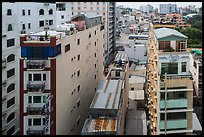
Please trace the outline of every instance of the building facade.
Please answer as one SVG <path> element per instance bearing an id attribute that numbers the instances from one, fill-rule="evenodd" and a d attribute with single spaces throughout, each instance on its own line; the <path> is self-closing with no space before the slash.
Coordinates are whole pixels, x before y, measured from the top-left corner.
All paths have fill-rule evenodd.
<path id="1" fill-rule="evenodd" d="M 175 4 L 160 4 L 160 14 L 168 14 L 177 12 L 177 5 Z"/>
<path id="2" fill-rule="evenodd" d="M 58 135 L 79 134 L 82 128 L 83 122 L 87 116 L 89 106 L 97 88 L 99 82 L 103 76 L 103 46 L 105 39 L 103 38 L 104 30 L 99 22 L 98 24 L 86 29 L 78 31 L 75 28 L 73 34 L 69 35 L 62 32 L 52 31 L 48 31 L 46 37 L 41 37 L 46 34 L 45 31 L 28 35 L 23 33 L 20 37 L 21 43 L 20 73 L 20 133 L 24 135 L 42 134 L 45 135 Z"/>
<path id="3" fill-rule="evenodd" d="M 153 12 L 153 6 L 152 6 L 149 4 L 145 6 L 141 6 L 140 9 L 140 11 L 144 13 L 148 13 Z"/>
<path id="4" fill-rule="evenodd" d="M 116 24 L 115 20 L 116 20 L 115 16 L 116 4 L 115 2 L 72 2 L 72 15 L 76 15 L 80 13 L 81 12 L 86 13 L 90 12 L 94 12 L 102 16 L 102 21 L 105 22 L 105 40 L 106 38 L 105 47 L 104 57 L 105 61 L 104 64 L 106 65 L 110 63 L 110 61 L 114 59 L 115 51 L 115 47 L 116 31 L 115 33 L 116 28 Z"/>
<path id="5" fill-rule="evenodd" d="M 149 112 L 148 114 L 150 123 L 149 126 L 151 135 L 170 134 L 168 135 L 191 134 L 192 132 L 192 124 L 193 102 L 193 85 L 191 76 L 189 71 L 190 67 L 189 60 L 189 55 L 187 51 L 187 37 L 175 30 L 167 28 L 163 28 L 152 30 L 153 26 L 151 24 L 148 56 L 149 54 L 148 67 L 148 108 Z"/>
<path id="6" fill-rule="evenodd" d="M 21 2 L 3 2 L 2 9 L 2 134 L 7 134 L 9 135 L 14 134 L 18 134 L 19 128 L 19 70 L 19 58 L 21 54 L 20 51 L 20 42 L 19 35 L 23 33 L 28 33 L 40 31 L 44 30 L 45 22 L 48 22 L 48 26 L 51 28 L 54 28 L 55 20 L 55 4 L 29 2 L 31 3 Z"/>

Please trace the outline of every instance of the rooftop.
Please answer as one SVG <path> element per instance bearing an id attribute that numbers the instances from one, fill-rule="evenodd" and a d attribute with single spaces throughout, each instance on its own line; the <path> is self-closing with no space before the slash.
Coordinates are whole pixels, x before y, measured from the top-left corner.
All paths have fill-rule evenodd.
<path id="1" fill-rule="evenodd" d="M 171 36 L 177 37 L 181 39 L 185 39 L 189 38 L 187 37 L 181 33 L 174 29 L 164 28 L 158 28 L 160 29 L 155 29 L 154 32 L 155 35 L 158 40 L 168 37 L 172 37 Z"/>

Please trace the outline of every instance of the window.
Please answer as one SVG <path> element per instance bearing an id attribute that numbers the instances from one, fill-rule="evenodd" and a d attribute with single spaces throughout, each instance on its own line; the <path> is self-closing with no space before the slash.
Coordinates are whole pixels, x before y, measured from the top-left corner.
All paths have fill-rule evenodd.
<path id="1" fill-rule="evenodd" d="M 93 7 L 90 7 L 90 10 L 93 10 Z"/>
<path id="2" fill-rule="evenodd" d="M 62 14 L 61 19 L 64 19 L 64 15 L 63 16 Z"/>
<path id="3" fill-rule="evenodd" d="M 95 67 L 96 69 L 96 65 L 95 63 Z"/>
<path id="4" fill-rule="evenodd" d="M 78 2 L 78 5 L 80 5 L 80 2 Z"/>
<path id="5" fill-rule="evenodd" d="M 186 66 L 187 62 L 181 62 L 182 66 L 182 71 L 180 72 L 186 72 Z"/>
<path id="6" fill-rule="evenodd" d="M 16 55 L 12 54 L 8 56 L 7 59 L 7 63 L 11 62 L 15 60 L 15 56 Z"/>
<path id="7" fill-rule="evenodd" d="M 49 20 L 49 25 L 53 25 L 53 20 Z"/>
<path id="8" fill-rule="evenodd" d="M 80 10 L 80 7 L 78 7 L 78 10 Z"/>
<path id="9" fill-rule="evenodd" d="M 175 63 L 161 63 L 161 74 L 166 74 L 164 73 L 171 74 L 178 74 L 178 63 L 177 62 Z"/>
<path id="10" fill-rule="evenodd" d="M 103 2 L 103 4 L 104 6 L 106 2 Z"/>
<path id="11" fill-rule="evenodd" d="M 43 118 L 43 125 L 45 125 L 45 118 Z"/>
<path id="12" fill-rule="evenodd" d="M 49 15 L 52 15 L 53 14 L 53 10 L 51 8 L 49 11 Z"/>
<path id="13" fill-rule="evenodd" d="M 42 96 L 43 98 L 43 103 L 46 103 L 47 97 L 46 96 Z"/>
<path id="14" fill-rule="evenodd" d="M 29 118 L 28 121 L 28 126 L 32 126 L 32 119 Z"/>
<path id="15" fill-rule="evenodd" d="M 97 5 L 99 5 L 99 2 L 97 2 Z"/>
<path id="16" fill-rule="evenodd" d="M 96 34 L 96 29 L 95 31 L 95 36 Z"/>
<path id="17" fill-rule="evenodd" d="M 25 24 L 22 24 L 22 30 L 23 30 L 27 29 L 25 28 Z"/>
<path id="18" fill-rule="evenodd" d="M 25 10 L 22 10 L 22 14 L 24 17 L 25 13 Z"/>
<path id="19" fill-rule="evenodd" d="M 7 47 L 10 47 L 15 45 L 15 39 L 13 37 L 12 39 L 8 39 L 7 42 Z"/>
<path id="20" fill-rule="evenodd" d="M 8 102 L 7 100 L 7 108 L 8 108 L 15 104 L 15 97 L 11 98 Z"/>
<path id="21" fill-rule="evenodd" d="M 131 91 L 134 91 L 134 89 L 135 88 L 131 87 Z"/>
<path id="22" fill-rule="evenodd" d="M 81 44 L 80 43 L 80 39 L 77 39 L 77 45 Z"/>
<path id="23" fill-rule="evenodd" d="M 65 53 L 70 50 L 70 44 L 69 44 L 65 46 Z"/>
<path id="24" fill-rule="evenodd" d="M 12 135 L 15 131 L 15 125 L 13 126 L 7 131 L 7 135 Z"/>
<path id="25" fill-rule="evenodd" d="M 105 12 L 103 14 L 105 17 Z M 102 19 L 105 20 L 105 18 Z"/>
<path id="26" fill-rule="evenodd" d="M 31 10 L 28 10 L 28 15 L 31 15 Z"/>
<path id="27" fill-rule="evenodd" d="M 7 93 L 9 93 L 15 89 L 15 84 L 13 83 L 9 85 L 7 89 Z"/>
<path id="28" fill-rule="evenodd" d="M 77 107 L 81 106 L 80 105 L 80 98 L 77 102 Z"/>
<path id="29" fill-rule="evenodd" d="M 15 112 L 13 112 L 8 116 L 7 121 L 8 124 L 11 120 L 12 121 L 15 117 Z"/>
<path id="30" fill-rule="evenodd" d="M 96 58 L 96 54 L 95 52 L 95 56 Z"/>
<path id="31" fill-rule="evenodd" d="M 39 22 L 39 27 L 43 27 L 44 25 L 44 20 L 40 21 Z"/>
<path id="32" fill-rule="evenodd" d="M 96 80 L 96 75 L 94 77 Z"/>
<path id="33" fill-rule="evenodd" d="M 33 121 L 33 126 L 40 126 L 41 124 L 41 118 L 34 118 Z"/>
<path id="34" fill-rule="evenodd" d="M 7 9 L 7 13 L 8 17 L 10 15 L 12 15 L 12 13 L 11 9 Z"/>
<path id="35" fill-rule="evenodd" d="M 46 74 L 43 74 L 43 81 L 46 81 Z"/>
<path id="36" fill-rule="evenodd" d="M 89 38 L 91 38 L 91 34 L 89 34 Z"/>
<path id="37" fill-rule="evenodd" d="M 80 54 L 78 54 L 77 59 L 78 62 L 80 59 Z"/>
<path id="38" fill-rule="evenodd" d="M 32 74 L 28 74 L 28 80 L 31 81 L 32 81 Z"/>
<path id="39" fill-rule="evenodd" d="M 39 10 L 39 15 L 44 15 L 44 10 L 42 9 Z"/>
<path id="40" fill-rule="evenodd" d="M 78 85 L 77 90 L 79 93 L 80 89 L 80 85 Z"/>
<path id="41" fill-rule="evenodd" d="M 32 96 L 28 96 L 28 103 L 32 103 Z"/>
<path id="42" fill-rule="evenodd" d="M 12 31 L 13 29 L 12 28 L 12 24 L 8 24 L 8 31 Z"/>
<path id="43" fill-rule="evenodd" d="M 103 9 L 104 10 L 106 10 L 104 6 Z"/>
<path id="44" fill-rule="evenodd" d="M 33 74 L 33 81 L 41 81 L 41 74 Z"/>
<path id="45" fill-rule="evenodd" d="M 116 77 L 119 77 L 120 75 L 120 71 L 116 71 Z"/>
<path id="46" fill-rule="evenodd" d="M 7 78 L 9 78 L 15 75 L 15 68 L 8 70 L 7 73 Z"/>
<path id="47" fill-rule="evenodd" d="M 31 23 L 28 23 L 28 29 L 31 29 Z"/>
<path id="48" fill-rule="evenodd" d="M 81 76 L 80 75 L 80 70 L 78 70 L 77 73 L 77 77 Z"/>
<path id="49" fill-rule="evenodd" d="M 96 47 L 96 43 L 95 41 L 95 45 Z"/>
<path id="50" fill-rule="evenodd" d="M 98 10 L 100 10 L 98 6 L 97 9 Z"/>
<path id="51" fill-rule="evenodd" d="M 33 103 L 41 103 L 41 96 L 33 96 Z"/>

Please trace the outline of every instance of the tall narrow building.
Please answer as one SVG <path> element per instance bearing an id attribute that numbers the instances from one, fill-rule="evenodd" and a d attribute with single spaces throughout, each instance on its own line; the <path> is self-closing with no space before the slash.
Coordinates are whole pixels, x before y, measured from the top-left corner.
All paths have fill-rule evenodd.
<path id="1" fill-rule="evenodd" d="M 21 54 L 20 49 L 20 40 L 19 35 L 25 33 L 32 33 L 44 30 L 45 25 L 51 29 L 55 28 L 55 4 L 53 3 L 19 2 L 3 2 L 2 5 L 2 135 L 11 135 L 18 134 L 19 130 L 19 116 L 20 118 L 19 111 L 20 113 L 19 106 L 19 58 Z"/>
<path id="2" fill-rule="evenodd" d="M 20 63 L 20 133 L 24 135 L 57 135 L 80 134 L 83 124 L 83 122 L 87 116 L 88 108 L 97 88 L 99 82 L 102 78 L 103 74 L 103 47 L 104 41 L 103 37 L 104 31 L 104 27 L 101 23 L 101 16 L 94 17 L 88 22 L 80 19 L 82 18 L 78 16 L 73 19 L 76 24 L 81 24 L 85 23 L 87 27 L 81 27 L 85 29 L 74 29 L 71 34 L 63 32 L 52 31 L 50 30 L 32 34 L 22 34 L 20 37 L 21 54 Z"/>
<path id="3" fill-rule="evenodd" d="M 116 27 L 116 20 L 115 16 L 116 8 L 116 3 L 114 2 L 72 2 L 72 15 L 76 15 L 82 12 L 85 13 L 93 12 L 98 14 L 102 16 L 102 21 L 105 22 L 105 39 L 106 39 L 104 47 L 105 47 L 104 58 L 104 65 L 106 66 L 114 59 L 115 55 L 115 48 L 116 40 L 115 42 L 116 36 L 116 31 L 115 33 Z"/>
<path id="4" fill-rule="evenodd" d="M 192 133 L 192 124 L 193 102 L 193 85 L 191 76 L 189 71 L 190 69 L 189 55 L 187 51 L 187 37 L 179 32 L 173 29 L 165 28 L 153 29 L 153 25 L 151 23 L 149 38 L 149 49 L 148 54 L 149 56 L 148 65 L 148 115 L 149 116 L 151 135 L 157 135 L 165 134 L 174 135 L 187 134 L 187 135 Z"/>

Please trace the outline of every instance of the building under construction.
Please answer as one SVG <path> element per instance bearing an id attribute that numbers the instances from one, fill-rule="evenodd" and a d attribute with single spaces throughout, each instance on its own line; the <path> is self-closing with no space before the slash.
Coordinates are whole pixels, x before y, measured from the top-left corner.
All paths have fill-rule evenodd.
<path id="1" fill-rule="evenodd" d="M 124 128 L 125 124 L 125 116 L 127 108 L 128 94 L 128 76 L 129 78 L 128 69 L 128 60 L 127 56 L 128 55 L 123 52 L 119 52 L 116 56 L 106 80 L 102 80 L 100 83 L 95 95 L 90 106 L 90 112 L 87 119 L 85 120 L 84 125 L 82 131 L 82 135 L 105 135 L 109 134 L 114 135 L 123 135 L 125 132 Z"/>

